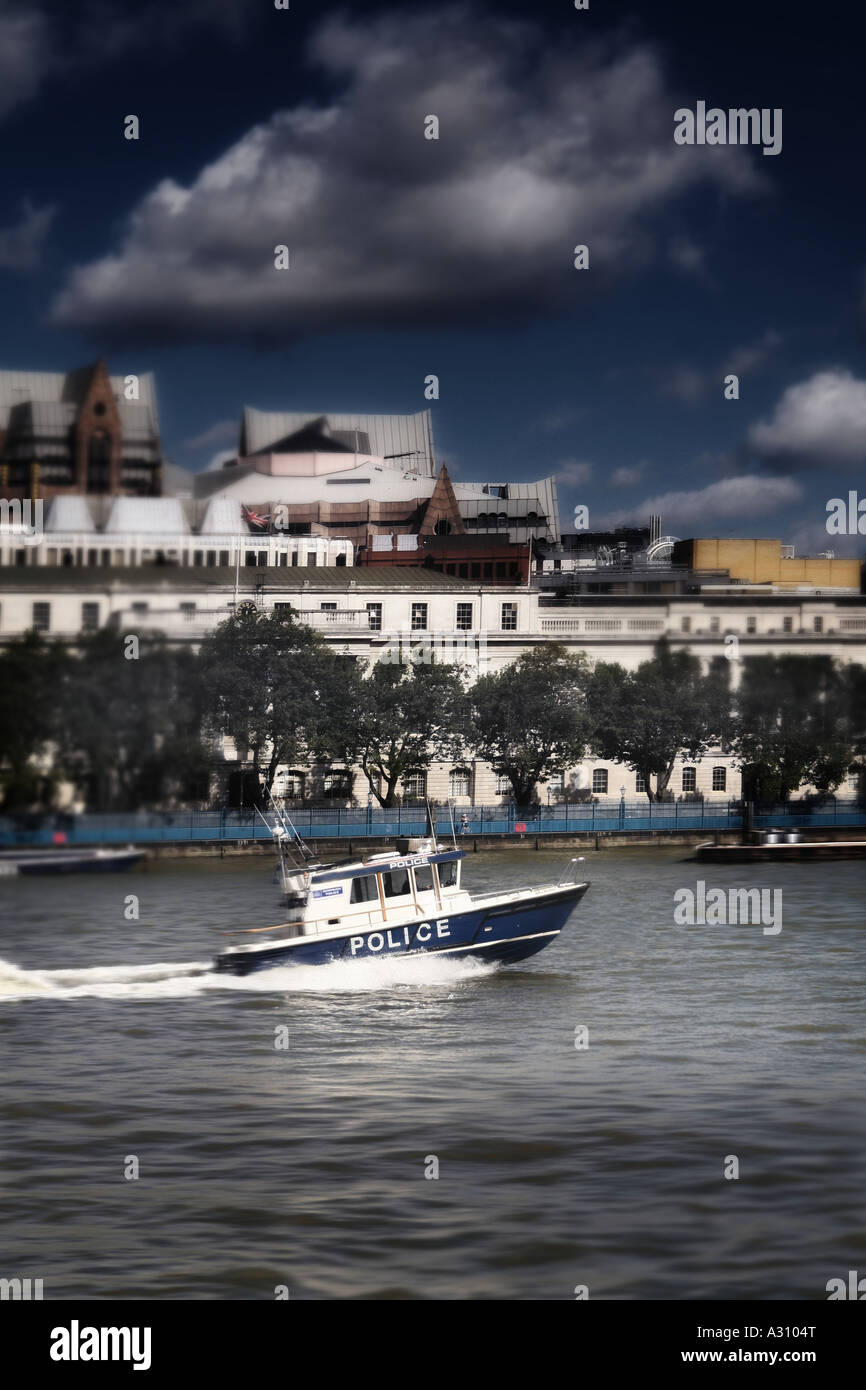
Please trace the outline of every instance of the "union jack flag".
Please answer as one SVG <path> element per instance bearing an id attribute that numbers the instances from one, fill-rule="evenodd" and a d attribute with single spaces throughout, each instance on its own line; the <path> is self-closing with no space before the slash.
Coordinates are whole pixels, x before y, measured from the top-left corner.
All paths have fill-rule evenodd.
<path id="1" fill-rule="evenodd" d="M 260 531 L 269 529 L 270 521 L 270 513 L 264 513 L 249 507 L 242 506 L 242 514 L 244 519 L 252 529 Z"/>

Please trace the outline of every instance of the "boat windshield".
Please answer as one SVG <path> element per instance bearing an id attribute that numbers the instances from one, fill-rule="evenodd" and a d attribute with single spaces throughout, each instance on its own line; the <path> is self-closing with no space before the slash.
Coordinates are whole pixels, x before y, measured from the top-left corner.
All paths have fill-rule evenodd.
<path id="1" fill-rule="evenodd" d="M 365 902 L 378 901 L 378 893 L 376 876 L 371 874 L 364 876 L 353 878 L 351 889 L 350 901 L 354 903 L 359 902 Z"/>
<path id="2" fill-rule="evenodd" d="M 402 896 L 411 892 L 408 868 L 390 870 L 382 875 L 385 897 Z"/>
<path id="3" fill-rule="evenodd" d="M 451 887 L 457 885 L 459 865 L 456 861 L 441 862 L 438 866 L 439 881 L 442 888 Z"/>
<path id="4" fill-rule="evenodd" d="M 432 867 L 428 865 L 414 867 L 414 873 L 415 877 L 416 891 L 420 892 L 433 891 L 433 880 Z"/>

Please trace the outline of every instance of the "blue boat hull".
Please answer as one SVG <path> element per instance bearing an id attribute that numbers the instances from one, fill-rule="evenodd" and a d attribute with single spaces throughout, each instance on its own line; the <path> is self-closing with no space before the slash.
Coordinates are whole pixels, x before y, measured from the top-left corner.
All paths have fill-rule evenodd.
<path id="1" fill-rule="evenodd" d="M 345 960 L 432 955 L 472 957 L 499 963 L 513 963 L 534 955 L 556 938 L 589 885 L 584 883 L 561 888 L 536 900 L 525 899 L 492 907 L 480 906 L 439 919 L 389 926 L 359 928 L 358 932 L 319 940 L 314 936 L 298 938 L 291 943 L 259 948 L 252 952 L 227 952 L 217 958 L 215 970 L 240 975 L 287 965 L 323 965 Z"/>

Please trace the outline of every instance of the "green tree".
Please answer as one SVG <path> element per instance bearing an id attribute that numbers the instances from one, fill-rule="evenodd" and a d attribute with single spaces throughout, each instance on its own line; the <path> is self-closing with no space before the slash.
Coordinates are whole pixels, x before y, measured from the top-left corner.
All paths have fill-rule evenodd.
<path id="1" fill-rule="evenodd" d="M 158 633 L 140 642 L 137 659 L 128 659 L 129 648 L 125 638 L 110 628 L 81 637 L 65 668 L 62 684 L 56 696 L 59 703 L 58 766 L 98 810 L 121 809 L 185 798 L 192 782 L 207 781 L 210 761 L 201 740 L 202 706 L 197 660 L 191 651 L 172 649 Z"/>
<path id="2" fill-rule="evenodd" d="M 461 675 L 456 667 L 434 663 L 405 665 L 395 662 L 381 661 L 375 664 L 357 688 L 358 702 L 355 714 L 354 756 L 368 780 L 372 792 L 383 807 L 391 807 L 395 801 L 397 785 L 406 774 L 427 770 L 434 759 L 460 756 L 464 748 L 465 696 Z"/>
<path id="3" fill-rule="evenodd" d="M 866 792 L 866 667 L 858 663 L 849 663 L 842 668 L 842 675 L 845 703 L 846 738 L 851 750 L 852 759 L 849 772 L 858 772 L 860 777 L 860 792 L 861 798 Z"/>
<path id="4" fill-rule="evenodd" d="M 546 643 L 522 655 L 516 662 L 480 678 L 469 692 L 471 711 L 471 739 L 478 753 L 510 780 L 516 805 L 529 805 L 534 799 L 538 782 L 582 760 L 591 729 L 586 700 L 590 670 L 584 654 L 570 654 L 561 643 Z"/>
<path id="5" fill-rule="evenodd" d="M 0 782 L 2 786 L 4 810 L 17 810 L 43 802 L 46 786 L 51 780 L 38 766 L 40 760 L 50 764 L 58 731 L 59 691 L 68 657 L 62 645 L 45 639 L 34 630 L 12 640 L 0 653 Z"/>
<path id="6" fill-rule="evenodd" d="M 830 792 L 844 780 L 855 757 L 854 702 L 851 697 L 857 686 L 856 672 L 845 675 L 830 656 L 789 654 L 746 657 L 736 698 L 735 745 L 754 798 L 786 800 L 798 787 L 811 784 L 820 792 Z"/>
<path id="7" fill-rule="evenodd" d="M 676 760 L 681 754 L 696 762 L 725 736 L 729 726 L 728 703 L 728 663 L 722 660 L 703 676 L 699 659 L 686 650 L 672 651 L 665 641 L 658 642 L 653 658 L 630 672 L 617 663 L 599 663 L 592 673 L 588 693 L 593 729 L 591 743 L 597 755 L 620 762 L 642 775 L 650 802 L 665 797 Z"/>
<path id="8" fill-rule="evenodd" d="M 352 710 L 358 683 L 354 662 L 333 652 L 316 632 L 295 620 L 290 608 L 261 612 L 251 604 L 245 604 L 203 641 L 200 652 L 202 681 L 207 694 L 207 721 L 213 732 L 233 737 L 241 757 L 249 753 L 254 772 L 263 777 L 266 790 L 270 791 L 279 764 L 343 757 L 352 739 Z"/>

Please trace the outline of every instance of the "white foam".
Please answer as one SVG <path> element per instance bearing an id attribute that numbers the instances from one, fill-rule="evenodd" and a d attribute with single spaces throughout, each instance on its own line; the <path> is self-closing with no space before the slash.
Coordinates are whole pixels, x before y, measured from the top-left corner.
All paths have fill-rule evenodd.
<path id="1" fill-rule="evenodd" d="M 469 959 L 455 959 L 421 954 L 403 958 L 368 959 L 317 966 L 287 966 L 258 972 L 244 977 L 212 972 L 210 962 L 159 963 L 137 966 L 116 966 L 28 971 L 0 958 L 0 1003 L 42 998 L 69 1000 L 89 997 L 132 1000 L 189 997 L 215 991 L 229 991 L 262 993 L 384 991 L 395 988 L 423 989 L 448 987 L 492 975 L 498 966 Z"/>

